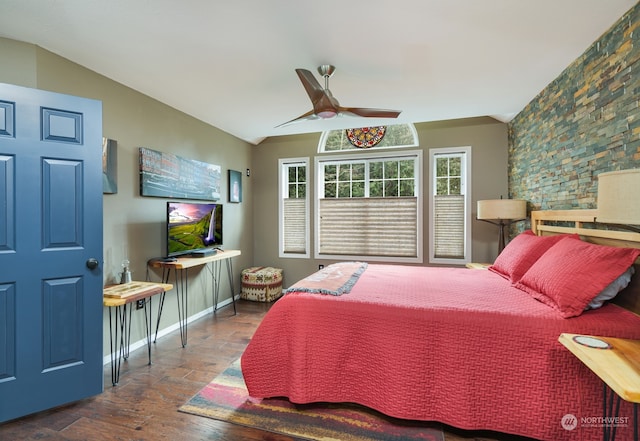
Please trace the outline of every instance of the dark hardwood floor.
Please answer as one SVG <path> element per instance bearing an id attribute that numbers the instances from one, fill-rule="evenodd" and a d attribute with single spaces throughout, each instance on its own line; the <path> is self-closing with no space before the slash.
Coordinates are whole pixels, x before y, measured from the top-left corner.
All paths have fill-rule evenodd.
<path id="1" fill-rule="evenodd" d="M 40 440 L 120 440 L 124 441 L 193 440 L 242 440 L 289 441 L 293 438 L 178 412 L 178 408 L 240 356 L 270 305 L 240 300 L 237 304 L 239 313 L 234 316 L 232 307 L 228 306 L 218 311 L 215 316 L 209 315 L 188 325 L 188 346 L 181 348 L 179 331 L 158 340 L 152 347 L 152 365 L 148 366 L 146 347 L 133 352 L 122 366 L 119 385 L 111 387 L 111 365 L 105 365 L 104 372 L 105 389 L 102 394 L 71 404 L 5 423 L 0 426 L 0 441 Z M 513 441 L 521 439 L 505 435 L 490 435 L 445 428 L 446 441 L 478 440 L 487 441 Z"/>

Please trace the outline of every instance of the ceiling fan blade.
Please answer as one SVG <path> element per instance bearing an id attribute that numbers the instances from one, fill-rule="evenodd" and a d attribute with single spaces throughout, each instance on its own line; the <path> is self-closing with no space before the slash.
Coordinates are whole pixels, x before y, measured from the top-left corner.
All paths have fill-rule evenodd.
<path id="1" fill-rule="evenodd" d="M 375 118 L 396 118 L 400 115 L 401 111 L 385 109 L 364 108 L 348 107 L 339 107 L 339 113 L 349 113 L 358 116 L 362 117 Z"/>
<path id="2" fill-rule="evenodd" d="M 277 128 L 282 127 L 293 123 L 312 120 L 318 119 L 320 118 L 316 115 L 314 110 L 311 110 L 298 117 L 284 123 L 280 124 L 274 127 Z"/>
<path id="3" fill-rule="evenodd" d="M 299 68 L 295 70 L 299 77 L 309 97 L 314 104 L 323 97 L 325 91 L 313 74 L 308 70 Z"/>

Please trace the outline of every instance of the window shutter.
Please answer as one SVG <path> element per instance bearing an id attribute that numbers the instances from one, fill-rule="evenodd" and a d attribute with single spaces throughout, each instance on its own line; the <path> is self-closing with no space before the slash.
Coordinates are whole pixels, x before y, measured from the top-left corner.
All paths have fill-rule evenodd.
<path id="1" fill-rule="evenodd" d="M 397 198 L 324 198 L 319 200 L 319 254 L 334 255 L 417 257 L 417 197 L 399 197 Z"/>
<path id="2" fill-rule="evenodd" d="M 436 195 L 434 199 L 434 256 L 437 258 L 449 258 L 464 259 L 464 195 Z"/>
<path id="3" fill-rule="evenodd" d="M 284 252 L 289 253 L 297 253 L 304 254 L 306 251 L 306 200 L 303 198 L 285 198 L 284 203 Z"/>

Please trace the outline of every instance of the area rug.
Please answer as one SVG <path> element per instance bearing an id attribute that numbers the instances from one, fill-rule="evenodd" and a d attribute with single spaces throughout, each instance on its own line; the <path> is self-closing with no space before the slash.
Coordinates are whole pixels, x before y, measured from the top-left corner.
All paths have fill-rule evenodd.
<path id="1" fill-rule="evenodd" d="M 373 410 L 356 405 L 323 403 L 316 404 L 296 405 L 285 399 L 256 399 L 249 396 L 241 373 L 240 360 L 237 360 L 178 410 L 188 413 L 303 439 L 318 441 L 372 441 L 376 440 L 393 441 L 445 441 L 440 425 L 423 422 L 415 422 L 391 418 Z"/>

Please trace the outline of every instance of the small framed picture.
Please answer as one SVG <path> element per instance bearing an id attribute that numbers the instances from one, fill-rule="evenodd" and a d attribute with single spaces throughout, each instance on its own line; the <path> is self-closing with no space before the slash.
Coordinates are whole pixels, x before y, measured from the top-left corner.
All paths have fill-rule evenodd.
<path id="1" fill-rule="evenodd" d="M 103 173 L 102 177 L 103 185 L 103 193 L 108 194 L 117 194 L 117 141 L 103 137 L 102 144 L 102 169 Z"/>
<path id="2" fill-rule="evenodd" d="M 229 198 L 229 202 L 236 203 L 242 202 L 242 175 L 240 171 L 230 170 L 228 172 L 228 178 Z"/>

